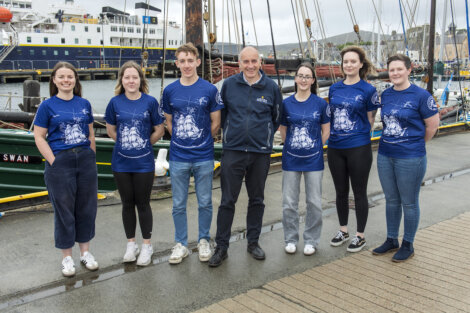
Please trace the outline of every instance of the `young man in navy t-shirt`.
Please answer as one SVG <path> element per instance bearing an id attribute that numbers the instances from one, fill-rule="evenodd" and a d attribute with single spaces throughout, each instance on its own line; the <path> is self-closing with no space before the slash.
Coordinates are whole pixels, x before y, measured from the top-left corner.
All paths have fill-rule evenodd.
<path id="1" fill-rule="evenodd" d="M 220 111 L 223 107 L 223 102 L 216 87 L 198 76 L 197 69 L 201 62 L 198 56 L 198 52 L 193 44 L 189 43 L 179 47 L 176 51 L 176 66 L 181 70 L 181 78 L 166 87 L 163 92 L 162 103 L 168 129 L 171 134 L 170 155 L 169 157 L 173 200 L 173 206 L 172 213 L 175 226 L 175 238 L 176 244 L 173 248 L 169 261 L 170 264 L 178 264 L 188 255 L 187 220 L 186 208 L 190 175 L 193 174 L 198 204 L 199 235 L 198 240 L 199 259 L 204 262 L 209 260 L 211 253 L 209 242 L 212 216 L 212 185 L 214 162 L 214 155 L 213 138 L 219 130 L 221 117 Z"/>

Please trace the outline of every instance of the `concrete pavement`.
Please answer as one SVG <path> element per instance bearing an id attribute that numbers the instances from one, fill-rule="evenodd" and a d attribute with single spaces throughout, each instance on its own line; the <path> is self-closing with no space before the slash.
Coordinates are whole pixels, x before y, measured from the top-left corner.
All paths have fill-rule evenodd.
<path id="1" fill-rule="evenodd" d="M 94 274 L 78 266 L 76 278 L 64 279 L 60 271 L 61 252 L 53 248 L 53 215 L 48 207 L 32 212 L 8 216 L 0 220 L 0 260 L 2 267 L 0 278 L 0 308 L 16 311 L 62 311 L 70 306 L 77 311 L 83 311 L 108 309 L 118 312 L 145 311 L 152 312 L 178 312 L 194 310 L 226 298 L 235 296 L 252 288 L 260 287 L 273 280 L 331 262 L 347 255 L 346 250 L 329 248 L 328 241 L 337 229 L 337 218 L 334 209 L 334 190 L 329 172 L 325 171 L 323 186 L 323 196 L 325 212 L 322 240 L 318 253 L 309 259 L 302 255 L 288 256 L 283 252 L 283 236 L 280 224 L 282 213 L 280 206 L 281 188 L 281 176 L 280 167 L 273 167 L 268 179 L 266 194 L 265 233 L 260 240 L 268 255 L 268 259 L 263 262 L 254 261 L 246 252 L 246 243 L 243 239 L 233 243 L 229 252 L 230 257 L 220 268 L 210 269 L 204 264 L 200 264 L 196 254 L 192 255 L 179 266 L 170 266 L 165 262 L 173 243 L 173 227 L 170 198 L 151 202 L 154 215 L 154 230 L 152 242 L 157 253 L 151 266 L 142 270 L 120 264 L 126 242 L 122 225 L 119 201 L 112 197 L 100 203 L 96 226 L 97 236 L 92 242 L 92 251 L 100 263 L 100 270 Z M 468 189 L 470 162 L 469 133 L 463 133 L 433 139 L 428 146 L 428 169 L 425 179 L 430 185 L 423 187 L 421 227 L 426 227 L 468 211 Z M 366 234 L 369 247 L 379 244 L 384 240 L 384 201 L 380 199 L 381 190 L 374 163 L 372 168 L 369 186 L 369 193 L 375 204 L 371 211 Z M 238 201 L 233 231 L 242 233 L 244 229 L 247 198 L 244 190 Z M 197 221 L 195 194 L 189 196 L 188 217 L 189 221 Z M 191 247 L 195 246 L 197 235 L 196 223 L 190 223 L 189 236 Z M 215 189 L 213 195 L 215 213 L 220 200 L 220 189 Z M 355 231 L 355 218 L 351 216 L 351 232 Z M 78 264 L 78 248 L 73 257 Z M 451 179 L 450 173 L 463 174 Z M 211 235 L 215 234 L 215 215 Z M 305 207 L 301 197 L 301 211 Z M 450 178 L 439 182 L 443 178 Z"/>

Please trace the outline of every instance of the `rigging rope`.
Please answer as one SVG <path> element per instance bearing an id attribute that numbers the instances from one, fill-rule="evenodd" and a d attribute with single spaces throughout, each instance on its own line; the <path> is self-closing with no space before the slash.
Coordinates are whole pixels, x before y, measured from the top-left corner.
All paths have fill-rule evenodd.
<path id="1" fill-rule="evenodd" d="M 274 38 L 272 25 L 270 7 L 269 0 L 267 0 L 268 15 L 269 19 L 271 34 L 273 50 L 276 73 L 277 74 L 278 86 L 280 88 L 282 88 L 280 80 L 279 72 L 278 68 L 276 52 Z"/>
<path id="2" fill-rule="evenodd" d="M 256 28 L 255 24 L 254 17 L 253 13 L 251 0 L 249 0 L 251 16 L 252 18 L 253 27 L 256 41 L 256 46 L 259 47 L 257 35 Z"/>
<path id="3" fill-rule="evenodd" d="M 315 10 L 317 18 L 319 25 L 320 31 L 322 38 L 323 42 L 322 47 L 323 45 L 323 55 L 325 54 L 325 50 L 326 34 L 322 18 L 322 14 L 321 14 L 319 5 L 318 0 L 315 0 L 314 3 Z M 328 62 L 328 68 L 330 75 L 330 76 L 334 83 L 336 80 L 336 76 L 331 64 L 331 62 Z"/>
<path id="4" fill-rule="evenodd" d="M 232 15 L 234 22 L 234 29 L 237 45 L 237 49 L 239 53 L 240 51 L 240 37 L 239 30 L 237 13 L 235 5 L 234 0 L 232 0 L 232 10 L 233 14 Z"/>
<path id="5" fill-rule="evenodd" d="M 124 20 L 122 17 L 121 32 L 121 36 L 119 45 L 120 47 L 119 61 L 118 65 L 119 69 L 121 67 L 122 49 L 123 43 L 124 25 Z M 126 6 L 127 0 L 125 0 L 124 3 L 124 9 L 123 11 L 125 14 L 126 10 Z M 145 26 L 144 24 L 144 28 L 145 30 Z"/>
<path id="6" fill-rule="evenodd" d="M 362 42 L 359 31 L 359 27 L 356 19 L 352 5 L 351 0 L 346 0 L 346 4 L 347 4 L 353 27 L 354 30 L 357 35 L 359 41 L 359 45 Z"/>
<path id="7" fill-rule="evenodd" d="M 456 28 L 454 20 L 454 0 L 450 1 L 451 10 L 451 14 L 453 27 L 452 28 L 453 34 L 453 38 L 454 46 L 456 54 L 458 76 L 459 87 L 462 100 L 462 106 L 465 106 L 465 100 L 464 94 L 462 88 L 460 76 L 460 63 L 458 49 L 456 39 Z M 456 118 L 457 120 L 458 118 L 458 113 L 457 111 Z M 466 116 L 464 116 L 464 121 L 466 118 Z"/>
<path id="8" fill-rule="evenodd" d="M 163 57 L 162 74 L 161 85 L 160 98 L 162 97 L 164 86 L 165 75 L 166 55 L 166 48 L 167 34 L 168 18 L 168 14 L 169 0 L 164 0 L 164 23 L 163 46 Z"/>
<path id="9" fill-rule="evenodd" d="M 243 48 L 245 47 L 245 39 L 244 26 L 242 13 L 241 0 L 239 0 L 240 16 L 240 20 L 242 36 Z"/>
<path id="10" fill-rule="evenodd" d="M 312 33 L 310 28 L 311 24 L 310 19 L 307 18 L 305 11 L 304 5 L 304 1 L 300 0 L 299 1 L 299 5 L 302 16 L 304 23 L 303 22 L 306 37 L 307 41 L 307 45 L 310 53 L 309 57 L 313 56 L 313 52 L 311 44 Z"/>
<path id="11" fill-rule="evenodd" d="M 377 18 L 380 29 L 381 32 L 384 37 L 385 38 L 386 38 L 385 33 L 383 29 L 381 19 L 379 14 L 375 3 L 374 0 L 372 0 L 373 5 Z M 387 55 L 390 55 L 389 46 L 388 47 L 388 42 L 389 41 L 385 40 L 386 44 L 385 46 L 387 51 Z M 379 42 L 378 44 L 380 44 Z"/>
<path id="12" fill-rule="evenodd" d="M 401 0 L 397 0 L 399 1 L 400 12 L 401 16 L 402 29 L 403 29 L 404 38 L 406 53 L 407 56 L 409 56 L 407 40 L 406 36 L 406 32 L 404 23 L 402 5 Z"/>
<path id="13" fill-rule="evenodd" d="M 295 26 L 296 26 L 296 30 L 298 39 L 299 47 L 299 55 L 302 54 L 303 54 L 303 50 L 302 46 L 301 39 L 298 26 L 297 23 L 298 23 L 297 18 L 294 7 L 293 0 L 291 0 L 291 5 L 293 13 Z"/>

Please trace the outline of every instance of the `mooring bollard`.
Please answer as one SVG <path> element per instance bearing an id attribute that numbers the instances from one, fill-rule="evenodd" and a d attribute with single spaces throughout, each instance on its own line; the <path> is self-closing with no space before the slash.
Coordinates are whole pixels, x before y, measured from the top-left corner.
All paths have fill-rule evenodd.
<path id="1" fill-rule="evenodd" d="M 26 112 L 30 112 L 35 113 L 41 101 L 40 96 L 40 85 L 38 81 L 36 80 L 25 80 L 23 84 L 23 110 Z"/>

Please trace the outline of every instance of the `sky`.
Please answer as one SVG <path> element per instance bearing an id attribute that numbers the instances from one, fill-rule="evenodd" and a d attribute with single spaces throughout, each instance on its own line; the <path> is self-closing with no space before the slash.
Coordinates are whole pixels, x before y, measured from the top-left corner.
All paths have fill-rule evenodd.
<path id="1" fill-rule="evenodd" d="M 234 35 L 235 31 L 232 14 L 233 10 L 230 9 L 231 23 L 227 24 L 227 3 L 234 4 L 237 11 L 238 20 L 240 20 L 239 14 L 240 2 L 241 2 L 246 40 L 248 44 L 257 45 L 256 36 L 260 45 L 272 44 L 267 7 L 267 1 L 270 5 L 275 45 L 298 42 L 294 17 L 290 0 L 214 0 L 216 4 L 216 13 L 217 35 L 218 41 L 228 41 L 228 25 L 230 25 L 231 39 L 235 42 Z M 306 10 L 312 22 L 312 28 L 313 38 L 322 39 L 323 35 L 320 29 L 324 27 L 326 37 L 337 35 L 353 31 L 353 25 L 346 0 L 292 0 L 293 4 L 302 2 L 307 4 Z M 381 32 L 389 34 L 394 30 L 403 34 L 400 12 L 399 0 L 351 0 L 354 17 L 361 30 Z M 90 14 L 97 16 L 103 6 L 110 6 L 131 13 L 136 2 L 146 2 L 146 0 L 75 0 L 75 4 L 85 8 Z M 429 23 L 430 15 L 430 0 L 402 0 L 405 28 L 410 27 L 405 12 L 411 12 L 407 8 L 412 7 L 414 3 L 418 3 L 412 26 Z M 458 28 L 466 28 L 465 0 L 452 0 L 454 8 L 454 20 Z M 182 0 L 169 0 L 168 8 L 170 19 L 182 23 Z M 444 0 L 437 0 L 436 15 L 436 32 L 440 33 L 444 19 Z M 53 3 L 63 3 L 64 0 L 33 0 L 33 9 L 39 6 L 44 7 L 44 2 Z M 163 0 L 149 0 L 149 4 L 163 9 Z M 449 1 L 445 25 L 449 25 L 452 19 Z M 382 7 L 379 24 L 376 19 L 377 15 L 374 9 L 374 3 L 378 11 L 380 2 L 382 3 Z M 314 5 L 316 1 L 320 9 L 320 15 L 323 23 L 319 22 Z M 302 29 L 302 35 L 305 41 L 305 31 Z M 252 6 L 253 20 L 251 15 L 250 2 Z"/>

